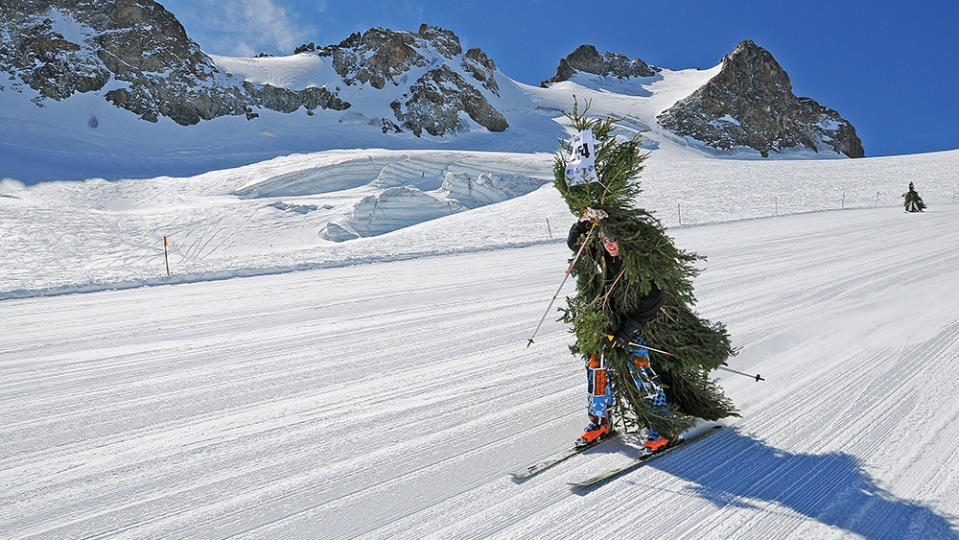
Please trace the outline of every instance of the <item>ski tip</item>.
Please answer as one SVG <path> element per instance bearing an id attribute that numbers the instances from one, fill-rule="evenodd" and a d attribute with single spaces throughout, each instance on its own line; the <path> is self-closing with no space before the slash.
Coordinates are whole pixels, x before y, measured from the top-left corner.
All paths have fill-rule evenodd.
<path id="1" fill-rule="evenodd" d="M 605 482 L 605 479 L 593 479 L 585 481 L 567 482 L 567 485 L 570 491 L 574 493 L 583 494 L 587 493 L 597 488 Z"/>
<path id="2" fill-rule="evenodd" d="M 528 468 L 515 470 L 508 473 L 512 480 L 517 483 L 521 483 L 529 479 L 540 471 L 540 466 L 529 466 Z"/>
<path id="3" fill-rule="evenodd" d="M 723 428 L 723 424 L 714 424 L 710 423 L 702 426 L 693 433 L 686 433 L 684 437 L 679 438 L 674 442 L 656 451 L 643 452 L 631 463 L 602 475 L 584 481 L 567 483 L 573 493 L 584 493 L 600 486 L 616 477 L 635 469 L 656 458 L 666 454 L 687 443 L 691 443 L 717 432 Z"/>

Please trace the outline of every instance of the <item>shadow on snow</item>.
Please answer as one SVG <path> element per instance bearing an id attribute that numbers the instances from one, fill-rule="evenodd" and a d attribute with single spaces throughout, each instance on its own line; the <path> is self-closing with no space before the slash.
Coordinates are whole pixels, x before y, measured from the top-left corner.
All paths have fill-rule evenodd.
<path id="1" fill-rule="evenodd" d="M 959 539 L 949 520 L 914 502 L 898 498 L 877 486 L 855 456 L 839 453 L 817 454 L 793 454 L 776 449 L 727 427 L 724 431 L 688 449 L 653 461 L 649 466 L 696 484 L 691 490 L 719 507 L 751 507 L 749 500 L 761 500 L 775 503 L 815 520 L 869 538 L 920 538 Z"/>

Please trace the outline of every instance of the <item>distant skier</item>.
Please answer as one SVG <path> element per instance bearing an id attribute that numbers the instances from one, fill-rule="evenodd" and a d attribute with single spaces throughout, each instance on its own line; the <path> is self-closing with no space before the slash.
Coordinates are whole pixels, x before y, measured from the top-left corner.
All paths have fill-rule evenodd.
<path id="1" fill-rule="evenodd" d="M 906 212 L 920 212 L 924 210 L 926 206 L 915 189 L 914 185 L 911 181 L 909 184 L 908 192 L 903 194 L 904 200 L 904 205 Z"/>

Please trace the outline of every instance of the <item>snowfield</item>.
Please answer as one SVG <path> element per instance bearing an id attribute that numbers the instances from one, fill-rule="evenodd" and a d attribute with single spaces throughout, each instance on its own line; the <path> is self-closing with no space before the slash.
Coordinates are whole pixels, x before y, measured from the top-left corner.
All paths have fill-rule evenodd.
<path id="1" fill-rule="evenodd" d="M 0 99 L 0 538 L 580 538 L 959 538 L 959 155 L 959 151 L 848 160 L 823 151 L 799 150 L 760 161 L 755 150 L 715 151 L 659 128 L 654 117 L 716 75 L 718 65 L 624 81 L 584 75 L 541 89 L 495 74 L 501 93 L 492 103 L 510 119 L 510 129 L 496 135 L 467 120 L 461 132 L 447 138 L 382 135 L 379 124 L 400 89 L 374 93 L 361 85 L 344 91 L 356 109 L 218 119 L 187 128 L 164 118 L 151 125 L 89 93 L 36 106 L 28 87 L 11 83 Z M 726 372 L 715 373 L 743 416 L 725 420 L 725 429 L 586 493 L 572 493 L 567 485 L 629 460 L 636 451 L 635 437 L 595 448 L 521 484 L 506 474 L 570 446 L 585 425 L 584 362 L 568 352 L 572 337 L 552 313 L 531 347 L 525 346 L 568 266 L 565 236 L 574 219 L 552 185 L 552 161 L 574 97 L 592 102 L 591 114 L 621 117 L 620 136 L 641 133 L 650 152 L 638 204 L 655 212 L 680 247 L 709 257 L 695 285 L 701 314 L 726 323 L 738 352 L 728 367 L 766 378 L 765 383 Z M 331 78 L 331 67 L 313 55 L 263 59 L 213 58 L 241 80 L 300 86 L 319 85 Z M 901 195 L 913 181 L 929 209 L 920 215 L 903 213 Z"/>
<path id="2" fill-rule="evenodd" d="M 0 391 L 0 529 L 5 537 L 215 537 L 268 538 L 569 537 L 583 526 L 584 516 L 606 516 L 590 527 L 593 534 L 627 537 L 786 537 L 949 538 L 958 536 L 959 327 L 954 314 L 959 295 L 959 207 L 948 204 L 916 216 L 885 208 L 795 215 L 680 229 L 675 234 L 678 244 L 711 257 L 696 286 L 703 314 L 726 322 L 741 351 L 730 366 L 766 377 L 767 383 L 720 372 L 721 383 L 743 412 L 723 432 L 581 496 L 566 485 L 627 457 L 629 447 L 592 451 L 522 484 L 513 484 L 505 472 L 563 449 L 585 424 L 582 363 L 567 352 L 570 336 L 551 318 L 531 348 L 524 346 L 562 273 L 569 253 L 560 243 L 220 281 L 3 301 Z"/>
<path id="3" fill-rule="evenodd" d="M 552 153 L 389 150 L 371 149 L 298 154 L 192 177 L 118 181 L 48 182 L 29 187 L 12 180 L 0 180 L 0 233 L 7 255 L 0 260 L 0 299 L 226 278 L 554 242 L 564 237 L 574 218 L 552 185 Z M 641 205 L 654 211 L 667 226 L 675 227 L 846 208 L 902 209 L 902 194 L 912 180 L 928 205 L 959 204 L 959 151 L 851 160 L 753 160 L 681 159 L 666 150 L 653 151 L 642 176 Z M 171 276 L 166 277 L 163 238 L 167 236 Z"/>
<path id="4" fill-rule="evenodd" d="M 0 200 L 4 249 L 0 312 L 0 535 L 7 538 L 271 538 L 574 537 L 585 527 L 598 536 L 720 538 L 959 538 L 959 321 L 959 205 L 955 204 L 957 152 L 844 161 L 649 160 L 642 202 L 660 213 L 679 246 L 710 257 L 695 285 L 703 315 L 726 322 L 739 352 L 729 367 L 765 377 L 766 383 L 718 371 L 722 386 L 743 412 L 720 433 L 584 494 L 573 494 L 567 485 L 629 458 L 631 444 L 598 448 L 518 485 L 505 473 L 569 446 L 584 425 L 585 383 L 581 360 L 567 352 L 572 337 L 551 315 L 531 348 L 525 345 L 563 274 L 570 254 L 561 239 L 573 219 L 552 186 L 378 235 L 334 243 L 319 236 L 327 222 L 357 204 L 391 158 L 444 173 L 462 166 L 541 179 L 549 176 L 550 155 L 393 154 L 385 150 L 289 157 L 186 179 L 20 185 L 6 180 Z M 352 162 L 358 185 L 330 192 L 296 191 L 245 198 L 235 192 L 271 178 L 322 178 L 317 169 Z M 912 179 L 930 208 L 923 214 L 905 214 L 898 201 Z M 164 276 L 162 235 L 170 235 L 172 277 Z"/>

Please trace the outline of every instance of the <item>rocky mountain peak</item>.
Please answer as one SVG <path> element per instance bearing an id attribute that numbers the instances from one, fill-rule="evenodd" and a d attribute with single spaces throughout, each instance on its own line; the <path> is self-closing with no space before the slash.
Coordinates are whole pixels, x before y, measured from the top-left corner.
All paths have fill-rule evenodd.
<path id="1" fill-rule="evenodd" d="M 99 58 L 112 73 L 121 76 L 137 72 L 156 72 L 188 66 L 210 67 L 211 62 L 187 36 L 181 24 L 160 5 L 150 0 L 119 0 L 108 2 L 54 0 L 50 1 L 19 0 L 5 3 L 4 13 L 12 47 L 5 52 L 20 57 L 11 59 L 23 61 L 34 59 L 47 64 L 54 63 L 59 53 L 68 52 L 89 51 Z M 66 29 L 73 30 L 73 35 L 66 37 L 61 33 Z M 89 64 L 92 58 L 78 59 Z"/>
<path id="2" fill-rule="evenodd" d="M 757 150 L 766 158 L 770 152 L 794 148 L 807 148 L 818 152 L 826 147 L 850 157 L 863 157 L 864 151 L 853 126 L 835 111 L 821 105 L 809 98 L 794 96 L 788 75 L 768 51 L 749 40 L 744 40 L 723 59 L 721 71 L 703 86 L 659 115 L 657 119 L 661 125 L 679 135 L 695 138 L 717 149 L 730 150 L 736 147 L 749 147 Z"/>
<path id="3" fill-rule="evenodd" d="M 613 76 L 618 78 L 641 77 L 649 77 L 655 74 L 655 70 L 639 58 L 631 59 L 621 54 L 609 52 L 599 52 L 593 45 L 585 44 L 580 46 L 572 53 L 565 58 L 561 59 L 555 76 L 548 81 L 543 82 L 552 83 L 568 80 L 577 72 L 589 73 L 606 77 Z"/>
<path id="4" fill-rule="evenodd" d="M 342 42 L 319 49 L 318 55 L 332 57 L 334 68 L 347 85 L 360 84 L 369 84 L 377 89 L 383 89 L 388 81 L 397 86 L 402 83 L 397 79 L 414 67 L 424 67 L 435 62 L 437 56 L 450 60 L 463 53 L 458 37 L 451 31 L 422 23 L 417 33 L 374 27 L 361 34 L 356 32 Z"/>
<path id="5" fill-rule="evenodd" d="M 261 81 L 265 66 L 227 57 L 209 57 L 192 41 L 174 15 L 152 0 L 6 0 L 0 3 L 0 86 L 0 92 L 24 93 L 40 108 L 50 100 L 65 100 L 77 93 L 91 92 L 151 123 L 166 117 L 184 126 L 228 115 L 256 119 L 264 108 L 289 114 L 304 109 L 309 116 L 317 109 L 344 110 L 352 106 L 343 96 L 364 102 L 364 111 L 352 111 L 346 123 L 376 126 L 387 132 L 409 132 L 437 136 L 474 130 L 474 122 L 493 132 L 507 130 L 509 121 L 497 108 L 504 105 L 500 84 L 504 81 L 493 60 L 479 48 L 465 50 L 455 32 L 423 23 L 415 32 L 376 28 L 353 34 L 339 43 L 318 48 L 312 43 L 297 48 L 295 54 L 314 54 L 325 58 L 304 65 L 323 65 L 327 80 L 311 82 L 307 88 L 282 88 Z M 746 39 L 724 58 L 720 72 L 696 91 L 656 117 L 660 124 L 677 135 L 695 138 L 721 151 L 750 146 L 763 154 L 793 148 L 828 149 L 852 157 L 863 156 L 863 148 L 851 124 L 834 111 L 793 93 L 788 75 L 768 51 Z M 561 60 L 551 83 L 567 80 L 577 73 L 616 78 L 652 77 L 662 70 L 635 58 L 600 50 L 586 43 Z M 99 125 L 93 117 L 88 125 L 95 129 Z M 649 79 L 636 82 L 648 86 Z"/>
<path id="6" fill-rule="evenodd" d="M 498 85 L 494 77 L 494 73 L 497 69 L 495 63 L 480 48 L 471 48 L 465 54 L 462 64 L 464 69 L 485 87 L 498 96 L 500 95 Z"/>
<path id="7" fill-rule="evenodd" d="M 212 63 L 188 37 L 182 25 L 160 5 L 150 0 L 118 0 L 110 2 L 54 0 L 17 0 L 3 3 L 3 27 L 7 38 L 0 52 L 0 66 L 48 98 L 64 99 L 76 92 L 99 91 L 111 77 L 121 81 L 132 82 L 144 73 L 172 72 L 206 80 L 214 71 Z"/>
<path id="8" fill-rule="evenodd" d="M 9 0 L 1 5 L 0 31 L 4 37 L 0 51 L 0 70 L 12 75 L 12 91 L 23 91 L 22 84 L 39 92 L 34 102 L 41 107 L 44 99 L 64 100 L 74 94 L 104 90 L 103 98 L 154 123 L 163 115 L 182 125 L 190 125 L 224 115 L 243 115 L 254 119 L 253 107 L 265 107 L 277 110 L 300 106 L 344 109 L 350 106 L 325 89 L 308 88 L 302 92 L 245 84 L 220 72 L 213 61 L 188 36 L 179 21 L 161 5 L 151 0 Z"/>
<path id="9" fill-rule="evenodd" d="M 397 123 L 384 122 L 383 131 L 400 131 L 407 129 L 419 137 L 425 132 L 436 137 L 465 129 L 459 113 L 466 113 L 470 119 L 492 131 L 504 131 L 509 125 L 504 115 L 493 107 L 481 90 L 460 74 L 460 70 L 492 95 L 499 96 L 499 87 L 495 79 L 496 65 L 481 49 L 472 48 L 464 54 L 458 37 L 452 31 L 423 23 L 415 33 L 379 28 L 373 28 L 361 34 L 355 33 L 341 43 L 317 49 L 318 55 L 332 58 L 333 67 L 347 85 L 369 85 L 376 89 L 384 89 L 388 84 L 407 87 L 401 98 L 389 104 Z M 296 50 L 310 50 L 307 45 Z"/>
<path id="10" fill-rule="evenodd" d="M 464 112 L 475 122 L 494 132 L 505 130 L 509 125 L 503 114 L 494 108 L 479 91 L 448 66 L 444 64 L 427 72 L 412 85 L 409 92 L 403 96 L 405 101 L 397 100 L 392 102 L 391 106 L 397 119 L 417 136 L 421 136 L 422 130 L 434 136 L 441 136 L 448 132 L 463 128 L 459 118 L 460 111 Z"/>
<path id="11" fill-rule="evenodd" d="M 431 26 L 425 23 L 420 25 L 417 35 L 428 41 L 440 52 L 448 59 L 452 59 L 463 52 L 460 43 L 459 39 L 452 31 L 435 26 Z"/>
<path id="12" fill-rule="evenodd" d="M 0 89 L 23 93 L 28 87 L 39 93 L 32 101 L 41 108 L 47 99 L 64 100 L 76 93 L 97 92 L 108 101 L 153 123 L 165 116 L 184 126 L 227 115 L 244 115 L 251 120 L 258 117 L 260 107 L 289 114 L 304 107 L 309 115 L 316 109 L 345 110 L 352 105 L 339 97 L 342 87 L 368 85 L 376 90 L 399 86 L 401 92 L 361 93 L 374 108 L 372 125 L 381 125 L 384 132 L 408 130 L 419 136 L 424 132 L 437 136 L 470 129 L 463 123 L 466 116 L 492 131 L 502 131 L 510 124 L 488 99 L 500 96 L 495 63 L 478 47 L 464 53 L 459 38 L 450 30 L 422 23 L 415 33 L 376 27 L 350 36 L 338 44 L 318 48 L 312 43 L 297 48 L 294 54 L 309 53 L 327 57 L 338 77 L 306 88 L 285 88 L 245 80 L 225 72 L 191 40 L 175 16 L 154 0 L 7 0 L 0 4 L 0 72 L 8 72 L 13 83 L 0 84 Z M 382 103 L 376 104 L 376 95 L 382 95 Z"/>
<path id="13" fill-rule="evenodd" d="M 713 81 L 733 90 L 754 95 L 761 95 L 770 100 L 778 99 L 783 94 L 791 94 L 792 90 L 791 83 L 788 75 L 775 59 L 769 51 L 757 45 L 751 40 L 744 40 L 738 44 L 734 50 L 723 58 L 722 69 Z"/>

